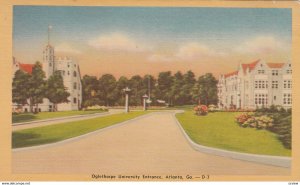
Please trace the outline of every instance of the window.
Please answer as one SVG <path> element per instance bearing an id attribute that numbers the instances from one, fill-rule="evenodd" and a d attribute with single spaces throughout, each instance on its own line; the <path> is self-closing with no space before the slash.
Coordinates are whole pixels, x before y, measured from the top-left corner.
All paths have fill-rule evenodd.
<path id="1" fill-rule="evenodd" d="M 272 89 L 278 89 L 278 81 L 272 81 Z"/>
<path id="2" fill-rule="evenodd" d="M 278 70 L 272 70 L 272 75 L 274 76 L 278 76 Z"/>
<path id="3" fill-rule="evenodd" d="M 52 65 L 51 61 L 49 64 L 50 68 Z"/>
<path id="4" fill-rule="evenodd" d="M 73 103 L 77 103 L 77 99 L 75 98 L 73 98 Z"/>
<path id="5" fill-rule="evenodd" d="M 263 89 L 268 88 L 268 81 L 260 80 L 256 80 L 255 83 L 255 89 Z"/>
<path id="6" fill-rule="evenodd" d="M 292 87 L 292 81 L 290 80 L 284 80 L 284 84 L 283 84 L 285 89 L 291 89 Z"/>
<path id="7" fill-rule="evenodd" d="M 273 99 L 276 100 L 276 96 L 275 95 Z"/>
<path id="8" fill-rule="evenodd" d="M 74 64 L 74 67 L 76 67 L 76 64 Z"/>
<path id="9" fill-rule="evenodd" d="M 68 69 L 70 66 L 68 62 L 68 64 Z"/>
<path id="10" fill-rule="evenodd" d="M 74 71 L 73 74 L 74 77 L 78 76 L 77 75 L 76 71 Z"/>
<path id="11" fill-rule="evenodd" d="M 267 105 L 268 103 L 268 95 L 266 94 L 255 94 L 255 105 Z"/>
<path id="12" fill-rule="evenodd" d="M 263 70 L 258 70 L 258 74 L 264 74 L 266 72 Z"/>
<path id="13" fill-rule="evenodd" d="M 78 83 L 74 82 L 73 87 L 73 89 L 77 89 L 77 84 Z"/>
<path id="14" fill-rule="evenodd" d="M 68 70 L 68 75 L 70 75 L 70 72 Z"/>
<path id="15" fill-rule="evenodd" d="M 286 105 L 291 105 L 292 103 L 292 94 L 288 93 L 284 93 L 283 98 L 283 104 Z"/>
<path id="16" fill-rule="evenodd" d="M 292 70 L 287 70 L 286 73 L 288 74 L 292 74 Z"/>

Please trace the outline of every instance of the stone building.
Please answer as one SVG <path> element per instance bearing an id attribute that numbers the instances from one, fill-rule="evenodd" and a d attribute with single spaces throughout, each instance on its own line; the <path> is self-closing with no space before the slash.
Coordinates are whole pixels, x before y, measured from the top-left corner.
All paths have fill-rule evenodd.
<path id="1" fill-rule="evenodd" d="M 262 60 L 258 60 L 251 63 L 243 64 L 239 65 L 236 71 L 230 73 L 224 74 L 219 76 L 218 91 L 218 96 L 219 100 L 218 107 L 225 109 L 254 109 L 264 107 L 269 107 L 272 105 L 276 105 L 281 106 L 285 108 L 292 108 L 292 66 L 290 62 L 282 63 L 267 63 Z"/>

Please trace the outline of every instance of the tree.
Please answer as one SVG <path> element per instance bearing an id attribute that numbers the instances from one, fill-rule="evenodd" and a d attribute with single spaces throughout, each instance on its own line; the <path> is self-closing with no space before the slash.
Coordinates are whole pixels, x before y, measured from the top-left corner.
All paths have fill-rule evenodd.
<path id="1" fill-rule="evenodd" d="M 183 74 L 179 71 L 175 73 L 173 79 L 173 83 L 171 88 L 171 92 L 173 99 L 175 105 L 180 105 L 184 104 L 184 95 L 182 89 L 182 88 L 184 84 L 183 78 Z"/>
<path id="2" fill-rule="evenodd" d="M 43 70 L 42 71 L 42 66 L 40 62 L 36 62 L 34 66 L 33 65 L 32 73 L 29 79 L 29 83 L 28 94 L 29 99 L 30 111 L 33 112 L 33 105 L 34 107 L 35 105 L 36 109 L 34 112 L 37 113 L 38 111 L 38 104 L 43 102 L 43 98 L 45 98 L 46 86 L 46 81 L 44 80 L 45 76 L 45 74 Z"/>
<path id="3" fill-rule="evenodd" d="M 131 90 L 130 103 L 135 106 L 143 104 L 142 103 L 142 97 L 144 93 L 145 95 L 145 90 L 142 90 L 145 88 L 143 82 L 143 78 L 141 76 L 137 75 L 134 76 L 133 75 L 129 82 Z"/>
<path id="4" fill-rule="evenodd" d="M 218 100 L 217 91 L 217 85 L 218 81 L 215 78 L 211 73 L 207 73 L 204 75 L 200 76 L 198 80 L 199 88 L 198 90 L 199 96 L 201 103 L 206 105 L 213 104 L 217 104 Z"/>
<path id="5" fill-rule="evenodd" d="M 125 93 L 123 92 L 123 88 L 124 89 L 129 86 L 129 79 L 128 81 L 127 77 L 123 76 L 121 76 L 118 81 L 117 84 L 116 89 L 117 95 L 118 93 L 116 103 L 119 105 L 124 105 L 125 99 Z"/>
<path id="6" fill-rule="evenodd" d="M 49 78 L 47 81 L 47 87 L 46 96 L 49 100 L 50 102 L 54 104 L 53 110 L 56 111 L 57 111 L 57 104 L 62 103 L 69 102 L 68 98 L 70 95 L 70 93 L 66 91 L 66 89 L 64 85 L 63 78 L 61 75 L 60 71 L 55 71 Z"/>
<path id="7" fill-rule="evenodd" d="M 13 79 L 12 88 L 12 100 L 13 102 L 23 106 L 23 105 L 28 104 L 27 99 L 29 98 L 28 94 L 29 84 L 30 74 L 27 73 L 21 70 L 17 70 Z"/>
<path id="8" fill-rule="evenodd" d="M 98 88 L 97 95 L 102 103 L 103 102 L 106 106 L 110 106 L 115 104 L 118 94 L 116 88 L 116 84 L 117 86 L 116 80 L 114 76 L 110 74 L 103 74 L 99 79 L 98 84 Z"/>
<path id="9" fill-rule="evenodd" d="M 171 71 L 166 71 L 168 72 L 160 72 L 158 78 L 157 83 L 158 81 L 157 88 L 158 86 L 157 97 L 168 102 L 169 105 L 173 104 L 172 103 L 172 99 L 171 101 L 172 95 L 172 89 L 171 89 L 173 82 L 173 78 L 171 74 Z"/>
<path id="10" fill-rule="evenodd" d="M 83 97 L 82 95 L 83 101 L 82 103 L 83 107 L 93 106 L 96 105 L 100 105 L 100 103 L 99 99 L 96 95 L 96 93 L 98 89 L 98 82 L 97 77 L 94 76 L 84 75 L 82 79 L 82 91 Z"/>
<path id="11" fill-rule="evenodd" d="M 182 87 L 181 91 L 182 91 L 181 93 L 183 97 L 184 104 L 192 104 L 193 102 L 192 95 L 192 91 L 194 86 L 196 82 L 195 75 L 191 70 L 187 71 L 183 76 L 183 81 L 184 85 Z"/>

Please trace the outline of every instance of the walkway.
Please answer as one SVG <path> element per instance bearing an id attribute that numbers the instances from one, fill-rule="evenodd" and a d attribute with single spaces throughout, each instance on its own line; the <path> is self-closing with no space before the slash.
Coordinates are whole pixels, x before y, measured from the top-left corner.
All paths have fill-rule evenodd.
<path id="1" fill-rule="evenodd" d="M 12 165 L 13 169 L 13 173 L 23 173 L 74 174 L 110 174 L 114 175 L 123 174 L 147 174 L 151 175 L 160 174 L 181 175 L 192 174 L 229 175 L 288 175 L 291 169 L 265 165 L 206 154 L 196 151 L 192 148 L 184 137 L 174 120 L 173 113 L 169 112 L 152 114 L 117 127 L 103 131 L 69 142 L 62 142 L 50 146 L 34 148 L 22 150 L 14 150 L 12 156 L 13 161 Z"/>
<path id="2" fill-rule="evenodd" d="M 16 123 L 12 124 L 12 129 L 13 131 L 25 129 L 30 128 L 38 127 L 42 126 L 68 122 L 84 120 L 100 117 L 106 116 L 108 115 L 120 113 L 125 111 L 124 110 L 118 109 L 110 109 L 109 112 L 96 113 L 92 114 L 78 115 L 65 117 L 61 117 L 48 119 L 34 121 L 22 123 Z"/>

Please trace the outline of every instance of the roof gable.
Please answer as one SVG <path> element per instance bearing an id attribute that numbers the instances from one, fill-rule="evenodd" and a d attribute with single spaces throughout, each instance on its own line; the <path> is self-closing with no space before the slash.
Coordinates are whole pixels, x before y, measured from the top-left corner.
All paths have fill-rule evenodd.
<path id="1" fill-rule="evenodd" d="M 231 76 L 237 75 L 238 73 L 238 71 L 233 71 L 235 72 L 228 73 L 223 76 L 226 78 L 227 78 Z"/>
<path id="2" fill-rule="evenodd" d="M 284 65 L 284 63 L 267 63 L 268 67 L 271 68 L 282 68 Z"/>
<path id="3" fill-rule="evenodd" d="M 34 64 L 23 64 L 19 63 L 19 65 L 20 69 L 24 71 L 25 72 L 30 73 L 28 74 L 32 74 L 32 71 Z"/>

